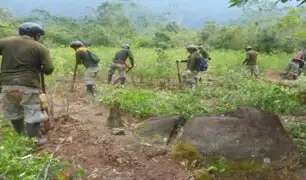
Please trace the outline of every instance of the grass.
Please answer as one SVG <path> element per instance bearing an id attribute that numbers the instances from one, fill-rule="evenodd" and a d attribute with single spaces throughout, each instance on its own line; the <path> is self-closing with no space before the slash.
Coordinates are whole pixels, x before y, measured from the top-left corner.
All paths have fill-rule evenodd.
<path id="1" fill-rule="evenodd" d="M 166 51 L 166 59 L 158 60 L 158 54 L 152 49 L 142 48 L 136 49 L 131 48 L 135 58 L 135 67 L 132 72 L 135 75 L 139 77 L 170 78 L 176 77 L 177 74 L 175 60 L 187 59 L 188 54 L 185 49 L 174 49 Z M 220 75 L 229 70 L 240 71 L 243 69 L 242 62 L 245 57 L 245 52 L 241 51 L 221 50 L 212 50 L 210 54 L 212 58 L 208 72 L 212 74 Z M 70 48 L 55 48 L 51 50 L 52 55 L 55 66 L 56 67 L 55 74 L 72 73 L 75 61 L 74 51 Z M 258 63 L 262 71 L 263 70 L 270 69 L 279 70 L 284 69 L 292 55 L 282 53 L 270 55 L 258 54 Z M 101 58 L 100 67 L 100 72 L 106 72 L 111 61 L 114 55 L 120 48 L 98 47 L 89 48 Z M 185 69 L 185 65 L 181 64 L 181 70 Z M 162 63 L 162 66 L 157 65 Z"/>

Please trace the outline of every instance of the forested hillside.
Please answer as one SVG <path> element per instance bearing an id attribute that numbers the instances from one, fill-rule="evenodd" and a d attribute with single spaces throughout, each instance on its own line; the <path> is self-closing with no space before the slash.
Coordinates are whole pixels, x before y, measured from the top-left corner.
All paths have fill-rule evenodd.
<path id="1" fill-rule="evenodd" d="M 228 21 L 236 18 L 241 14 L 241 10 L 235 8 L 229 9 L 227 4 L 227 0 L 220 0 L 216 1 L 212 0 L 195 0 L 191 3 L 186 0 L 149 0 L 145 1 L 141 0 L 111 0 L 112 3 L 116 2 L 121 3 L 128 4 L 135 3 L 138 7 L 136 12 L 134 8 L 128 7 L 127 9 L 132 13 L 137 15 L 145 13 L 151 16 L 158 16 L 166 13 L 171 20 L 179 22 L 183 25 L 191 27 L 197 27 L 201 26 L 202 22 L 206 20 L 215 20 L 220 21 L 224 23 Z M 103 2 L 108 2 L 105 0 L 87 0 L 84 4 L 84 1 L 76 0 L 75 1 L 67 0 L 64 1 L 60 0 L 49 1 L 45 0 L 32 0 L 31 3 L 25 3 L 21 0 L 11 0 L 9 1 L 1 2 L 0 8 L 1 7 L 9 8 L 14 14 L 19 15 L 24 15 L 30 12 L 33 8 L 44 9 L 56 15 L 65 16 L 79 17 L 84 15 L 88 12 L 88 8 L 97 6 Z"/>
<path id="2" fill-rule="evenodd" d="M 88 8 L 86 13 L 79 17 L 79 9 L 73 5 L 82 6 L 76 2 L 66 1 L 64 2 L 72 4 L 70 11 L 75 10 L 75 17 L 65 16 L 60 16 L 42 9 L 34 9 L 28 15 L 17 17 L 12 15 L 15 13 L 6 9 L 2 9 L 0 36 L 5 36 L 17 33 L 16 29 L 21 22 L 28 21 L 34 21 L 40 23 L 46 28 L 47 34 L 43 42 L 49 46 L 67 45 L 73 40 L 78 39 L 83 41 L 90 45 L 117 46 L 121 43 L 125 42 L 133 45 L 133 47 L 159 47 L 164 48 L 183 47 L 190 43 L 207 44 L 211 47 L 215 48 L 239 50 L 249 44 L 253 45 L 257 50 L 264 52 L 281 51 L 292 52 L 304 43 L 305 35 L 305 19 L 302 14 L 305 14 L 305 7 L 301 6 L 297 8 L 287 7 L 281 8 L 272 1 L 260 1 L 257 3 L 248 3 L 241 8 L 243 15 L 236 18 L 241 23 L 236 23 L 224 24 L 217 21 L 203 21 L 198 14 L 192 14 L 193 20 L 201 24 L 200 29 L 187 28 L 180 24 L 189 20 L 176 21 L 171 18 L 171 12 L 154 16 L 148 9 L 152 10 L 156 5 L 152 1 L 148 1 L 146 7 L 141 3 L 131 3 L 130 1 L 112 2 L 104 2 L 94 7 Z M 62 7 L 55 1 L 49 6 L 49 2 L 39 1 L 49 8 L 58 7 Z M 181 13 L 182 18 L 197 11 L 186 8 L 189 13 Z M 6 5 L 19 2 L 17 0 L 4 3 Z M 196 5 L 194 9 L 201 10 L 200 6 Z M 229 5 L 225 2 L 221 7 L 226 7 Z M 171 8 L 175 11 L 180 11 L 180 8 Z M 216 3 L 213 9 L 218 7 L 220 3 Z M 211 12 L 212 15 L 218 16 L 218 13 Z M 88 1 L 88 3 L 97 3 L 97 1 Z M 32 3 L 26 3 L 24 9 Z M 157 3 L 162 7 L 164 3 Z M 185 3 L 187 7 L 192 5 Z M 186 1 L 179 1 L 182 3 Z M 82 4 L 83 7 L 87 5 Z M 37 6 L 40 7 L 38 2 Z"/>

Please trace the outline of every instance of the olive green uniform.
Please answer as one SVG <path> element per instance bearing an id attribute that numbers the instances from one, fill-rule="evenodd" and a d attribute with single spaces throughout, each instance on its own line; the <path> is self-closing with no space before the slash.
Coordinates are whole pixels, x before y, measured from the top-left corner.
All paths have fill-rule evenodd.
<path id="1" fill-rule="evenodd" d="M 257 79 L 259 75 L 259 72 L 257 64 L 257 54 L 254 50 L 250 50 L 248 51 L 247 52 L 246 57 L 243 63 L 244 64 L 246 65 L 246 72 L 252 74 L 250 75 L 254 75 Z"/>
<path id="2" fill-rule="evenodd" d="M 79 64 L 83 64 L 86 69 L 84 76 L 84 84 L 87 85 L 94 85 L 94 79 L 97 75 L 99 70 L 98 63 L 97 63 L 92 60 L 91 59 L 88 53 L 88 49 L 86 48 L 80 47 L 82 48 L 77 49 L 76 54 L 76 63 Z"/>
<path id="3" fill-rule="evenodd" d="M 187 85 L 192 87 L 196 84 L 197 80 L 198 70 L 197 71 L 197 66 L 196 62 L 198 58 L 200 58 L 201 55 L 197 52 L 194 52 L 190 54 L 187 59 L 187 66 L 186 70 L 183 74 L 182 76 L 183 78 L 183 82 Z"/>
<path id="4" fill-rule="evenodd" d="M 134 58 L 132 52 L 128 49 L 122 49 L 116 53 L 114 58 L 113 59 L 108 71 L 108 83 L 110 83 L 112 79 L 112 77 L 115 71 L 118 70 L 119 72 L 120 79 L 122 85 L 125 81 L 126 77 L 126 67 L 127 69 L 126 62 L 127 58 L 129 58 L 131 62 L 131 65 L 134 66 Z"/>
<path id="5" fill-rule="evenodd" d="M 49 51 L 45 46 L 27 36 L 17 36 L 3 39 L 0 40 L 0 55 L 2 55 L 2 59 L 1 74 L 0 78 L 2 87 L 2 95 L 3 101 L 4 117 L 13 121 L 22 119 L 26 122 L 31 124 L 41 122 L 47 119 L 46 114 L 41 109 L 39 96 L 40 90 L 40 76 L 41 70 L 47 75 L 51 74 L 54 69 Z M 43 69 L 40 68 L 42 64 Z"/>

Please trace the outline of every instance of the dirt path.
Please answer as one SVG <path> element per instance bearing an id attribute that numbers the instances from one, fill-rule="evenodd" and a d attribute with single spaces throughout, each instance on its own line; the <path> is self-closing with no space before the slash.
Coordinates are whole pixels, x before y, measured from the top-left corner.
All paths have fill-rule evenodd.
<path id="1" fill-rule="evenodd" d="M 65 113 L 64 106 L 61 100 L 57 99 L 54 100 L 55 114 L 57 116 L 55 125 L 56 129 L 53 133 L 49 133 L 49 139 L 52 141 L 44 148 L 48 151 L 58 156 L 62 156 L 65 160 L 71 163 L 76 167 L 82 167 L 85 171 L 85 179 L 130 180 L 187 180 L 190 176 L 188 170 L 177 162 L 169 157 L 167 149 L 153 147 L 147 144 L 136 141 L 129 130 L 125 128 L 126 136 L 117 136 L 111 135 L 111 131 L 106 127 L 106 123 L 108 115 L 108 111 L 105 107 L 92 104 L 84 103 L 82 99 L 77 99 L 70 101 L 69 106 L 70 111 L 69 118 L 65 118 Z M 129 117 L 124 117 L 125 122 L 129 121 L 128 124 L 135 120 Z M 56 126 L 60 123 L 60 126 Z"/>

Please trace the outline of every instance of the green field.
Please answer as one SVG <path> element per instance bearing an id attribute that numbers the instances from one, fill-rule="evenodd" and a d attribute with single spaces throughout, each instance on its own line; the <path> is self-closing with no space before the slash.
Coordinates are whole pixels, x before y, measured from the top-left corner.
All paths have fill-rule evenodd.
<path id="1" fill-rule="evenodd" d="M 166 50 L 167 59 L 158 60 L 158 55 L 154 49 L 144 48 L 139 48 L 135 49 L 131 48 L 135 58 L 135 67 L 132 72 L 137 76 L 160 78 L 161 77 L 167 78 L 176 76 L 176 67 L 175 60 L 179 60 L 186 59 L 188 55 L 187 51 L 183 48 Z M 221 50 L 216 50 L 212 49 L 209 53 L 213 60 L 211 62 L 208 72 L 217 75 L 229 69 L 234 70 L 240 70 L 243 68 L 242 63 L 245 57 L 245 51 Z M 66 73 L 70 73 L 73 71 L 75 60 L 74 51 L 70 48 L 53 48 L 51 51 L 53 60 L 56 68 L 55 73 L 57 74 Z M 293 54 L 280 53 L 269 55 L 259 53 L 258 58 L 258 62 L 259 66 L 262 71 L 269 69 L 274 70 L 283 70 L 293 55 Z M 100 67 L 101 71 L 106 72 L 109 65 L 116 52 L 120 48 L 98 47 L 89 47 L 94 52 L 101 58 Z M 159 61 L 163 66 L 164 69 L 160 69 Z"/>
<path id="2" fill-rule="evenodd" d="M 204 101 L 212 100 L 219 103 L 213 105 L 200 103 L 203 107 L 195 107 L 197 113 L 205 112 L 210 113 L 214 113 L 215 109 L 225 109 L 242 105 L 248 105 L 271 110 L 282 113 L 289 113 L 297 110 L 299 102 L 294 100 L 295 89 L 284 88 L 280 86 L 262 82 L 258 82 L 251 78 L 245 76 L 242 62 L 245 56 L 245 52 L 232 51 L 228 50 L 213 50 L 210 52 L 212 59 L 209 64 L 209 69 L 206 76 L 217 80 L 213 82 L 205 82 L 198 87 L 195 93 L 186 93 L 166 91 L 152 91 L 152 89 L 159 88 L 160 82 L 169 80 L 177 87 L 177 72 L 175 60 L 185 59 L 188 55 L 185 49 L 174 49 L 166 51 L 166 55 L 165 59 L 160 59 L 154 49 L 146 49 L 142 48 L 136 49 L 131 49 L 135 57 L 135 67 L 128 75 L 129 80 L 136 78 L 137 86 L 128 86 L 124 89 L 114 89 L 109 87 L 105 82 L 108 67 L 115 53 L 118 49 L 114 48 L 100 47 L 92 47 L 91 50 L 101 57 L 100 70 L 97 80 L 101 92 L 99 98 L 104 102 L 112 101 L 113 97 L 120 97 L 118 100 L 128 107 L 126 110 L 130 112 L 137 112 L 136 114 L 145 117 L 150 114 L 153 115 L 160 115 L 173 113 L 177 114 L 179 110 L 174 110 L 172 106 L 177 106 L 175 101 L 176 99 L 184 101 L 192 106 L 199 106 L 199 100 Z M 69 82 L 72 77 L 72 73 L 75 61 L 74 58 L 74 51 L 69 48 L 56 48 L 51 50 L 54 63 L 56 68 L 54 74 L 47 79 L 55 79 L 64 74 L 69 75 L 64 78 Z M 292 55 L 282 53 L 277 54 L 267 55 L 258 54 L 258 63 L 262 74 L 262 78 L 265 78 L 265 71 L 282 71 L 287 64 Z M 145 102 L 146 99 L 156 101 L 155 97 L 160 102 L 166 101 L 163 107 L 155 107 L 154 103 Z M 132 106 L 134 98 L 138 107 L 145 107 L 143 116 L 142 110 Z M 81 78 L 84 71 L 83 66 L 79 70 L 79 77 Z M 143 84 L 146 84 L 146 90 L 138 88 Z M 185 68 L 185 64 L 181 64 L 181 73 Z M 169 95 L 170 99 L 165 101 L 164 95 Z M 231 103 L 226 103 L 228 97 L 231 97 Z M 295 103 L 290 107 L 291 100 Z M 116 92 L 120 96 L 113 96 Z M 138 95 L 143 98 L 137 99 Z M 158 83 L 151 83 L 156 80 Z M 186 108 L 180 107 L 176 107 L 179 109 Z M 144 103 L 149 105 L 140 105 Z M 168 106 L 167 103 L 172 104 Z M 285 103 L 287 105 L 282 107 Z"/>

